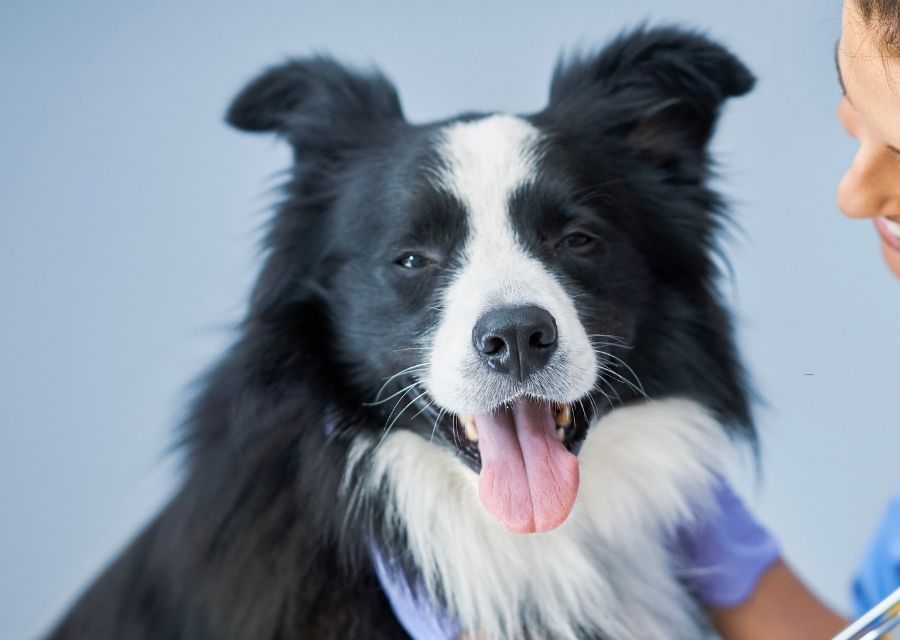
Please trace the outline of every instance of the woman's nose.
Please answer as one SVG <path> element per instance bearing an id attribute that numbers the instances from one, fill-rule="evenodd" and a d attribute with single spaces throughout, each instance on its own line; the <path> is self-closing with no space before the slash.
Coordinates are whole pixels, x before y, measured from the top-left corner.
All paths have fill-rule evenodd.
<path id="1" fill-rule="evenodd" d="M 873 217 L 883 213 L 890 198 L 890 194 L 886 184 L 880 178 L 878 170 L 878 157 L 865 144 L 861 144 L 851 164 L 840 183 L 837 196 L 838 206 L 846 215 L 856 218 L 862 218 Z"/>

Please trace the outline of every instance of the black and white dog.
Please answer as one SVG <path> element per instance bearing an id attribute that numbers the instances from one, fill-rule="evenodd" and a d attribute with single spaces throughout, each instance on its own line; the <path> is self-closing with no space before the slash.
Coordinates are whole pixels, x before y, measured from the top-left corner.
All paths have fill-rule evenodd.
<path id="1" fill-rule="evenodd" d="M 708 145 L 724 100 L 748 92 L 754 78 L 731 53 L 702 36 L 674 29 L 641 29 L 616 39 L 599 54 L 573 57 L 557 66 L 545 109 L 526 116 L 472 113 L 424 126 L 406 122 L 393 86 L 377 72 L 358 72 L 321 57 L 291 61 L 264 72 L 236 98 L 226 117 L 239 130 L 277 133 L 292 145 L 296 162 L 266 240 L 267 256 L 236 343 L 207 378 L 182 434 L 187 457 L 184 482 L 171 502 L 81 598 L 53 632 L 51 638 L 270 640 L 405 637 L 372 571 L 373 549 L 469 630 L 484 638 L 696 638 L 703 634 L 703 620 L 681 580 L 669 537 L 705 509 L 734 435 L 753 439 L 747 383 L 733 343 L 731 320 L 717 293 L 717 235 L 726 218 L 722 201 L 709 187 Z"/>

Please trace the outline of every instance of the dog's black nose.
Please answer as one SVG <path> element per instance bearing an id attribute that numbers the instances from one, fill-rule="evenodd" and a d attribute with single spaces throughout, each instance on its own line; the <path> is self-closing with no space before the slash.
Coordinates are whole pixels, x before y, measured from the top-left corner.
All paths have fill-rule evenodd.
<path id="1" fill-rule="evenodd" d="M 476 350 L 490 367 L 500 372 L 516 377 L 519 381 L 523 381 L 536 371 L 545 366 L 557 346 L 557 331 L 555 319 L 546 309 L 533 305 L 525 305 L 498 308 L 483 315 L 477 322 L 473 330 L 473 342 Z"/>

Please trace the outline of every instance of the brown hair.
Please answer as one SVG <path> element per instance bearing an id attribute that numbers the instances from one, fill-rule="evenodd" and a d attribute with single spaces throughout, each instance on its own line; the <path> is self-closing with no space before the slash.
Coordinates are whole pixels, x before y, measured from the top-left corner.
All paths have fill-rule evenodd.
<path id="1" fill-rule="evenodd" d="M 874 26 L 878 33 L 882 48 L 888 53 L 895 56 L 900 56 L 900 0 L 853 0 L 863 18 L 869 26 Z"/>

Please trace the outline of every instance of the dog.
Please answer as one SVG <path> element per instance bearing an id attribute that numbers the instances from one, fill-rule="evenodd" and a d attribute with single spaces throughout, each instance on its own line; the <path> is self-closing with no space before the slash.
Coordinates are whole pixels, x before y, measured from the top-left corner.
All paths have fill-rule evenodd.
<path id="1" fill-rule="evenodd" d="M 240 131 L 273 133 L 291 144 L 294 164 L 265 240 L 265 260 L 234 343 L 208 374 L 179 435 L 186 461 L 183 482 L 172 500 L 88 589 L 52 631 L 49 638 L 270 640 L 406 638 L 373 571 L 373 553 L 457 619 L 465 631 L 487 638 L 697 638 L 708 628 L 666 540 L 704 513 L 733 443 L 754 441 L 750 385 L 734 342 L 732 320 L 719 292 L 721 230 L 730 221 L 724 201 L 712 188 L 709 144 L 724 102 L 751 90 L 754 76 L 731 52 L 702 34 L 673 27 L 641 27 L 618 36 L 599 52 L 568 55 L 555 68 L 546 108 L 535 114 L 470 113 L 420 126 L 405 121 L 395 88 L 380 72 L 346 67 L 326 56 L 293 59 L 264 71 L 236 96 L 225 119 Z"/>

